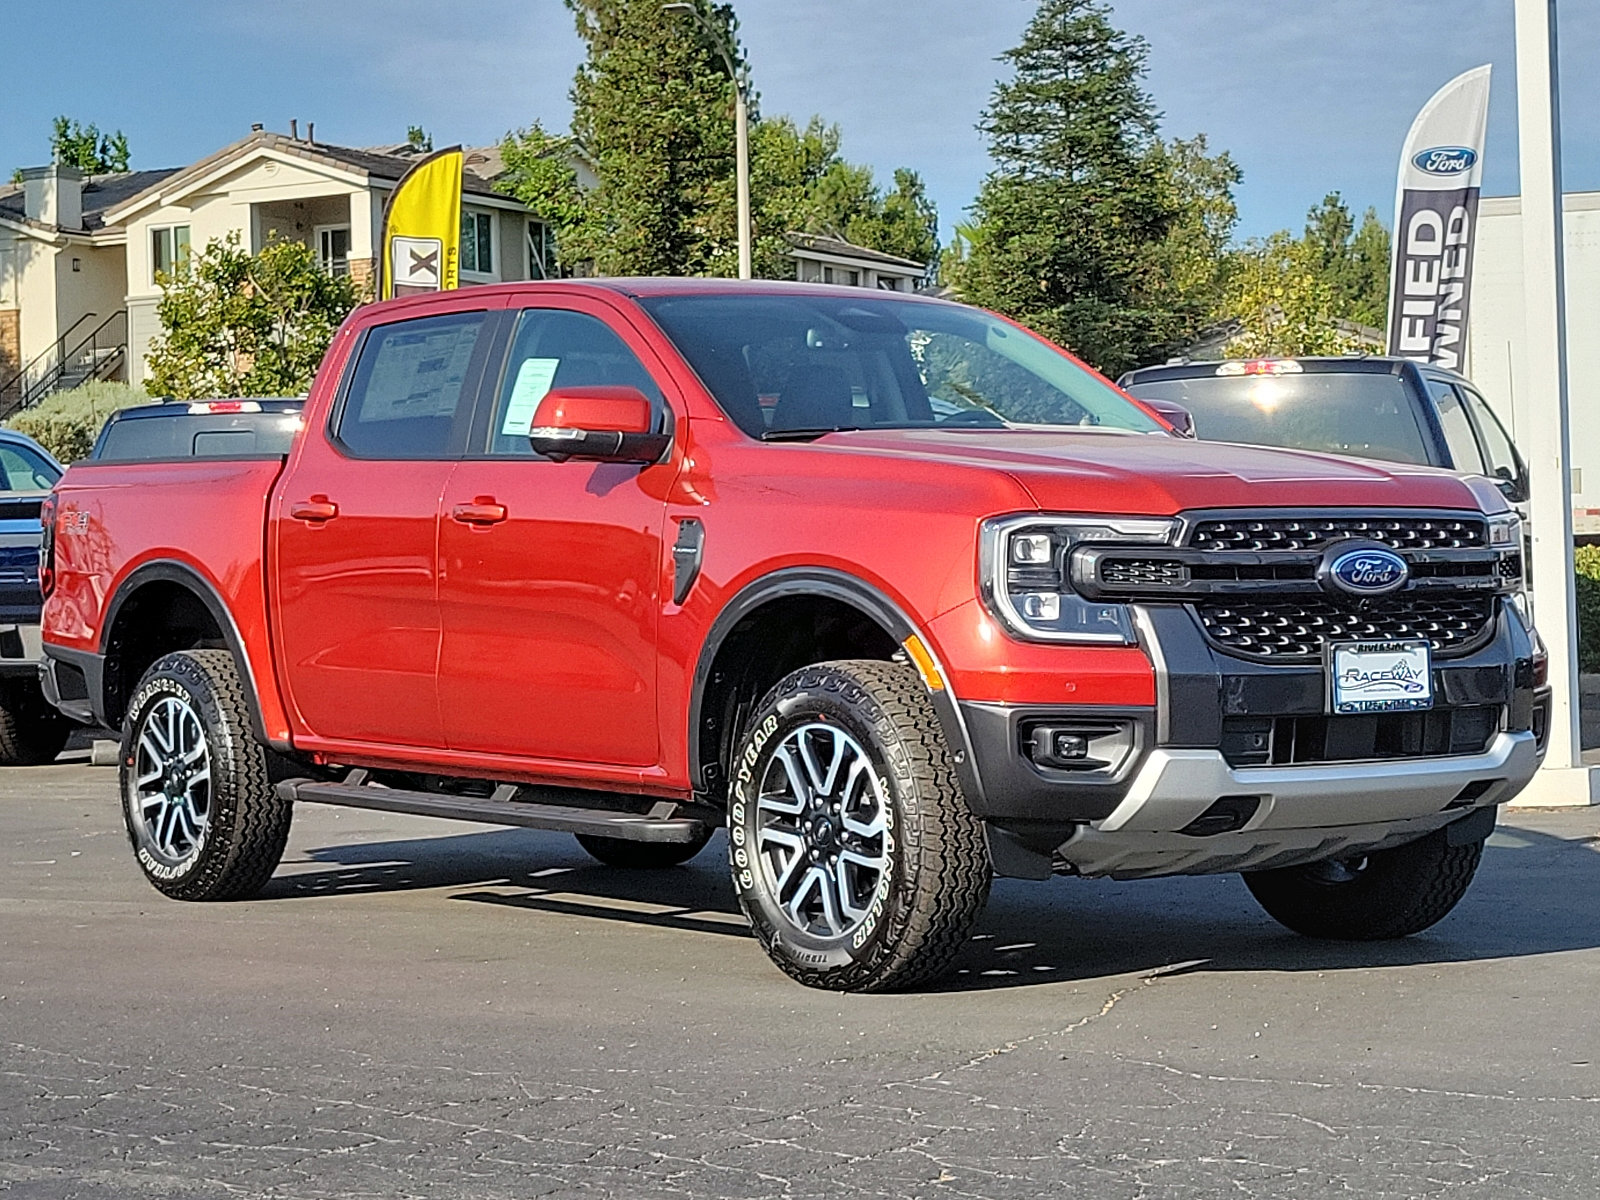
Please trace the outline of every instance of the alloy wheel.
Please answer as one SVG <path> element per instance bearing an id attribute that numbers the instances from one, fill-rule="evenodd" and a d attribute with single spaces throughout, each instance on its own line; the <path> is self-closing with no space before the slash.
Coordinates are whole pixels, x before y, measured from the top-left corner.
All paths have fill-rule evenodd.
<path id="1" fill-rule="evenodd" d="M 176 866 L 191 857 L 204 841 L 211 817 L 211 794 L 210 755 L 200 717 L 186 699 L 168 695 L 157 700 L 144 715 L 135 748 L 129 809 L 147 849 L 167 866 Z"/>
<path id="2" fill-rule="evenodd" d="M 756 844 L 768 893 L 789 922 L 804 934 L 831 939 L 846 937 L 862 924 L 891 869 L 892 841 L 888 798 L 882 781 L 861 743 L 835 725 L 814 722 L 797 727 L 784 738 L 768 762 L 757 800 Z"/>

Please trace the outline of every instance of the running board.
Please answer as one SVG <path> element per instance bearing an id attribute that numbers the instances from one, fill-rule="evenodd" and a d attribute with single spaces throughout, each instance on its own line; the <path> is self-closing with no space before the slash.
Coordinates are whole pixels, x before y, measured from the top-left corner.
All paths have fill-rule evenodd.
<path id="1" fill-rule="evenodd" d="M 646 814 L 546 802 L 543 798 L 581 799 L 590 794 L 577 789 L 537 788 L 500 783 L 488 797 L 453 795 L 386 787 L 372 782 L 368 770 L 354 769 L 341 782 L 326 782 L 303 778 L 289 779 L 277 784 L 277 793 L 287 800 L 445 818 L 453 820 L 533 828 L 650 843 L 692 843 L 704 837 L 713 826 L 710 821 L 679 814 L 680 805 L 672 801 L 656 801 Z"/>

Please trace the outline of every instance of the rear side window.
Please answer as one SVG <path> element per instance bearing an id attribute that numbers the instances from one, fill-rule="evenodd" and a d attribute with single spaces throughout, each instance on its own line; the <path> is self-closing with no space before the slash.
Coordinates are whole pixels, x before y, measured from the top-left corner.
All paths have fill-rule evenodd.
<path id="1" fill-rule="evenodd" d="M 659 414 L 664 401 L 660 390 L 638 358 L 609 326 L 592 315 L 557 309 L 527 309 L 520 314 L 493 416 L 489 452 L 498 455 L 533 455 L 527 438 L 539 402 L 551 389 L 605 386 L 628 386 L 643 392 Z"/>
<path id="2" fill-rule="evenodd" d="M 451 456 L 455 426 L 470 403 L 471 383 L 478 365 L 478 351 L 487 313 L 473 312 L 429 317 L 373 327 L 363 345 L 335 431 L 339 442 L 356 457 L 383 459 L 433 459 Z"/>
<path id="3" fill-rule="evenodd" d="M 42 491 L 52 489 L 60 476 L 60 472 L 43 457 L 24 446 L 11 443 L 0 443 L 0 469 L 4 472 L 3 490 L 14 492 Z"/>

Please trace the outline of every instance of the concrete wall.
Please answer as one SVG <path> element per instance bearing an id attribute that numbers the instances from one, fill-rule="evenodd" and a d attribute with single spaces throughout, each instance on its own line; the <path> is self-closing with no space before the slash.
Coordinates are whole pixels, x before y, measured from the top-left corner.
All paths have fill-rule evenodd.
<path id="1" fill-rule="evenodd" d="M 1520 204 L 1518 197 L 1484 199 L 1480 211 L 1466 373 L 1477 383 L 1518 441 L 1525 441 L 1535 399 L 1518 390 L 1519 364 L 1525 351 Z M 1566 292 L 1570 416 L 1575 509 L 1600 508 L 1600 193 L 1569 193 L 1564 204 Z"/>

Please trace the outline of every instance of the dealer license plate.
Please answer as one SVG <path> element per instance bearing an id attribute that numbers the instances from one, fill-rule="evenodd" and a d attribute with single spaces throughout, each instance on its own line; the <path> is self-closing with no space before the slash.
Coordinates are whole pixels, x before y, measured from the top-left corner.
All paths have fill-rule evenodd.
<path id="1" fill-rule="evenodd" d="M 1430 709 L 1433 703 L 1430 644 L 1424 640 L 1415 641 L 1335 644 L 1329 651 L 1330 709 L 1333 714 L 1357 714 Z"/>

